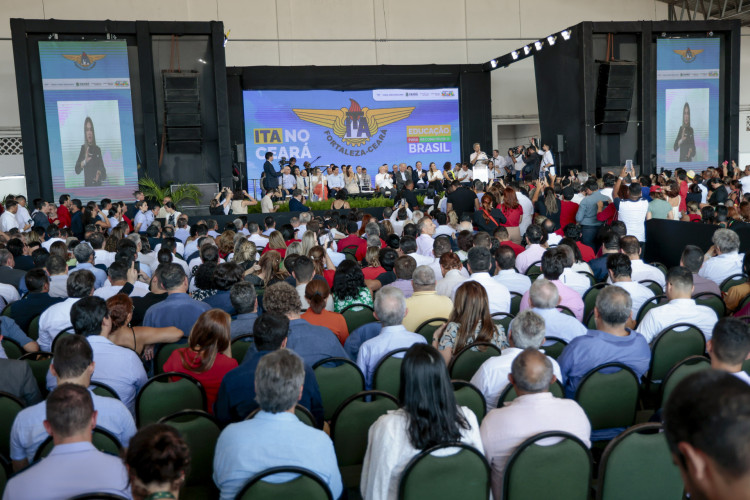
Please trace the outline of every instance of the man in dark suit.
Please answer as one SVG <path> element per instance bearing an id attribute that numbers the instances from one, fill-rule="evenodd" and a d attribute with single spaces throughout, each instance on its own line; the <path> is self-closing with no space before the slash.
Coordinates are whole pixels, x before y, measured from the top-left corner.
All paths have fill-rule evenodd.
<path id="1" fill-rule="evenodd" d="M 20 281 L 25 275 L 27 272 L 19 269 L 14 269 L 15 261 L 12 253 L 6 249 L 0 249 L 0 283 L 10 284 L 19 289 Z"/>
<path id="2" fill-rule="evenodd" d="M 398 170 L 394 174 L 394 180 L 397 190 L 400 191 L 404 188 L 406 183 L 412 180 L 412 175 L 407 171 L 407 167 L 405 163 L 401 163 L 398 167 Z"/>
<path id="3" fill-rule="evenodd" d="M 49 296 L 49 279 L 44 269 L 38 268 L 33 269 L 26 273 L 25 282 L 29 292 L 24 298 L 11 304 L 10 309 L 10 315 L 23 331 L 28 331 L 29 324 L 34 317 L 39 315 L 45 310 L 52 305 L 65 300 L 64 298 Z"/>
<path id="4" fill-rule="evenodd" d="M 136 202 L 126 204 L 126 211 L 125 215 L 130 219 L 133 220 L 138 211 L 137 205 L 138 207 L 145 198 L 145 195 L 140 190 L 132 192 Z"/>
<path id="5" fill-rule="evenodd" d="M 264 187 L 266 191 L 273 190 L 279 187 L 279 179 L 283 174 L 279 171 L 277 172 L 274 167 L 272 161 L 273 163 L 274 156 L 272 152 L 265 152 L 265 162 L 263 167 L 265 178 L 264 183 Z"/>
<path id="6" fill-rule="evenodd" d="M 70 210 L 71 214 L 71 224 L 70 228 L 74 236 L 78 238 L 80 241 L 84 240 L 85 232 L 82 217 L 82 203 L 80 199 L 71 199 L 71 206 Z"/>
<path id="7" fill-rule="evenodd" d="M 42 399 L 38 386 L 32 372 L 29 364 L 24 361 L 7 359 L 0 359 L 0 373 L 2 373 L 2 377 L 0 377 L 0 391 L 11 394 L 17 397 L 25 403 L 27 407 L 39 403 Z"/>
<path id="8" fill-rule="evenodd" d="M 419 208 L 419 204 L 414 190 L 415 185 L 413 181 L 409 180 L 411 181 L 407 181 L 401 194 L 402 199 L 406 201 L 409 209 L 413 211 Z"/>

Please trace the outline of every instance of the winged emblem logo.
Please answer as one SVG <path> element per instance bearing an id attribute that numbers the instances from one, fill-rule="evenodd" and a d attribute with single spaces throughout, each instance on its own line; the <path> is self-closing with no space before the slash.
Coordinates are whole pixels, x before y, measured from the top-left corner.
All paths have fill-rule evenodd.
<path id="1" fill-rule="evenodd" d="M 689 47 L 685 50 L 674 50 L 674 53 L 679 54 L 683 62 L 687 63 L 691 63 L 695 60 L 697 55 L 703 52 L 703 49 L 691 50 Z"/>
<path id="2" fill-rule="evenodd" d="M 97 61 L 102 59 L 107 56 L 103 54 L 95 55 L 90 55 L 83 51 L 80 55 L 64 54 L 63 57 L 73 62 L 79 69 L 86 70 L 90 70 L 95 66 Z"/>
<path id="3" fill-rule="evenodd" d="M 361 108 L 358 102 L 350 98 L 350 105 L 348 109 L 344 107 L 337 109 L 295 109 L 291 110 L 301 119 L 328 128 L 345 143 L 351 146 L 361 146 L 369 141 L 377 132 L 380 128 L 409 117 L 416 107 L 409 107 L 373 109 L 367 107 Z"/>

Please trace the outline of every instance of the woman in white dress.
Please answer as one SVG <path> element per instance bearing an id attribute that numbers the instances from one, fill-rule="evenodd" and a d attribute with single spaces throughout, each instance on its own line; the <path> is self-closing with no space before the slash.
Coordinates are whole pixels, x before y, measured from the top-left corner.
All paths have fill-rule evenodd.
<path id="1" fill-rule="evenodd" d="M 344 168 L 344 176 L 345 188 L 348 194 L 357 194 L 360 192 L 359 185 L 359 178 L 354 171 L 351 165 L 346 165 Z"/>
<path id="2" fill-rule="evenodd" d="M 405 467 L 411 459 L 423 450 L 442 443 L 459 441 L 474 447 L 483 453 L 477 418 L 471 410 L 457 405 L 446 367 L 441 356 L 435 348 L 426 344 L 414 344 L 404 356 L 401 368 L 400 409 L 387 412 L 370 427 L 368 435 L 368 445 L 363 466 L 360 487 L 362 497 L 368 500 L 395 500 L 398 496 L 399 481 Z M 459 450 L 447 448 L 435 454 L 443 456 L 452 454 Z"/>

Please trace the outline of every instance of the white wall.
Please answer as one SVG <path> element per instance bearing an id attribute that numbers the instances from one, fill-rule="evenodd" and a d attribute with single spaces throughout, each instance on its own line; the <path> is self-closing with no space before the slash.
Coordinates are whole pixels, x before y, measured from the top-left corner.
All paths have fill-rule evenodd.
<path id="1" fill-rule="evenodd" d="M 0 0 L 6 17 L 77 19 L 223 21 L 226 29 L 231 31 L 226 53 L 228 66 L 265 65 L 312 65 L 481 63 L 547 35 L 583 21 L 663 20 L 667 18 L 667 5 L 653 0 L 540 0 L 536 1 L 520 0 L 126 0 Z M 492 73 L 492 101 L 493 129 L 496 133 L 498 125 L 538 123 L 533 63 L 530 59 Z M 9 22 L 0 25 L 0 53 L 0 128 L 18 129 L 19 124 Z M 750 111 L 750 83 L 742 86 L 741 151 L 750 152 L 750 132 L 745 132 L 745 117 Z M 745 29 L 742 44 L 742 82 L 750 81 L 750 30 Z"/>

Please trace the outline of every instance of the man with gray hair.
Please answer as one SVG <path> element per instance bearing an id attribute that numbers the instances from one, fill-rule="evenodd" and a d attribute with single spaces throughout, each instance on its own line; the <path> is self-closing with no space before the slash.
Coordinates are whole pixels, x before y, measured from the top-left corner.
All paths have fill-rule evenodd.
<path id="1" fill-rule="evenodd" d="M 79 243 L 73 250 L 73 254 L 77 262 L 75 269 L 76 271 L 83 270 L 91 271 L 94 275 L 95 279 L 95 289 L 101 288 L 107 280 L 107 272 L 95 267 L 94 264 L 94 256 L 95 256 L 93 248 L 88 243 Z"/>
<path id="2" fill-rule="evenodd" d="M 744 253 L 739 253 L 740 243 L 739 235 L 734 231 L 730 229 L 719 229 L 714 232 L 712 239 L 713 244 L 706 254 L 699 275 L 713 281 L 719 285 L 730 276 L 743 273 L 743 269 L 742 265 L 744 257 Z"/>
<path id="3" fill-rule="evenodd" d="M 365 375 L 366 389 L 372 388 L 374 371 L 378 363 L 386 353 L 396 349 L 407 348 L 416 343 L 426 343 L 426 339 L 421 335 L 408 331 L 402 324 L 403 320 L 407 313 L 406 301 L 403 292 L 394 286 L 384 286 L 376 295 L 374 303 L 374 316 L 382 325 L 381 332 L 375 337 L 363 343 L 360 348 L 357 357 L 357 364 Z M 396 356 L 403 357 L 403 352 Z"/>
<path id="4" fill-rule="evenodd" d="M 521 311 L 512 321 L 509 328 L 509 341 L 510 347 L 503 350 L 501 355 L 492 357 L 483 363 L 471 379 L 471 383 L 481 391 L 485 399 L 487 412 L 497 407 L 499 397 L 509 382 L 509 375 L 511 371 L 511 366 L 515 359 L 526 349 L 534 349 L 539 350 L 545 338 L 545 321 L 541 316 L 531 310 Z M 551 365 L 551 369 L 558 380 L 562 381 L 562 377 L 560 367 L 554 359 L 548 357 Z"/>
<path id="5" fill-rule="evenodd" d="M 417 246 L 417 253 L 426 257 L 433 257 L 433 238 L 436 228 L 435 224 L 430 217 L 425 216 L 417 221 L 417 227 L 418 237 L 416 238 Z"/>
<path id="6" fill-rule="evenodd" d="M 259 224 L 255 222 L 248 222 L 247 226 L 249 234 L 248 240 L 255 243 L 256 247 L 258 251 L 262 251 L 268 243 L 268 237 L 264 236 L 261 232 Z"/>
<path id="7" fill-rule="evenodd" d="M 255 374 L 255 391 L 260 410 L 253 418 L 229 425 L 222 432 L 217 441 L 213 464 L 213 479 L 220 491 L 220 500 L 232 500 L 251 477 L 269 468 L 285 466 L 303 467 L 313 472 L 328 486 L 334 498 L 338 498 L 342 492 L 343 486 L 332 441 L 324 432 L 302 423 L 294 414 L 295 407 L 302 394 L 305 372 L 303 360 L 291 350 L 282 348 L 264 355 L 259 361 Z M 283 482 L 289 480 L 290 473 L 271 477 L 269 482 Z"/>
<path id="8" fill-rule="evenodd" d="M 416 268 L 412 276 L 413 295 L 406 300 L 407 314 L 403 321 L 404 327 L 409 331 L 415 331 L 424 321 L 438 316 L 443 317 L 448 317 L 452 311 L 453 307 L 453 303 L 449 297 L 436 294 L 436 278 L 433 269 L 429 266 L 423 265 Z"/>
<path id="9" fill-rule="evenodd" d="M 490 411 L 483 420 L 480 429 L 485 455 L 491 467 L 492 491 L 494 498 L 501 498 L 504 472 L 508 459 L 513 451 L 525 440 L 539 433 L 551 431 L 567 432 L 579 438 L 587 447 L 591 446 L 591 427 L 588 417 L 576 401 L 570 399 L 556 398 L 550 393 L 548 388 L 555 379 L 552 362 L 537 349 L 530 347 L 520 352 L 513 360 L 508 378 L 516 390 L 517 398 L 503 407 Z M 554 438 L 549 444 L 559 443 L 559 438 Z"/>
<path id="10" fill-rule="evenodd" d="M 647 372 L 651 356 L 651 352 L 647 341 L 642 335 L 635 331 L 628 329 L 625 325 L 631 314 L 632 301 L 627 291 L 617 286 L 607 286 L 600 291 L 596 299 L 594 314 L 597 330 L 588 330 L 587 334 L 573 339 L 563 351 L 558 359 L 564 378 L 565 391 L 568 398 L 574 398 L 578 386 L 587 372 L 600 365 L 617 362 L 630 367 L 640 379 Z"/>
<path id="11" fill-rule="evenodd" d="M 529 299 L 531 310 L 543 318 L 547 337 L 556 337 L 562 339 L 568 344 L 573 338 L 587 334 L 587 328 L 575 318 L 556 309 L 560 301 L 559 291 L 555 285 L 547 279 L 540 277 L 531 285 L 529 293 Z"/>

